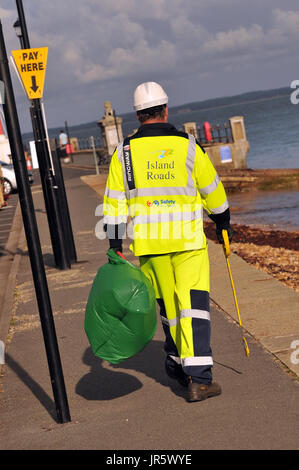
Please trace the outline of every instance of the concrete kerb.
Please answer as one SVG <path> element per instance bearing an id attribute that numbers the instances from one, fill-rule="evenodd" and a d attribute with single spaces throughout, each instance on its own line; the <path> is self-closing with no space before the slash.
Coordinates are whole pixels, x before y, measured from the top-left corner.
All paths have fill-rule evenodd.
<path id="1" fill-rule="evenodd" d="M 4 271 L 2 275 L 6 283 L 2 296 L 2 309 L 0 319 L 0 341 L 6 346 L 9 330 L 13 312 L 14 294 L 16 284 L 16 280 L 23 251 L 25 246 L 25 234 L 22 220 L 20 202 L 18 201 L 12 225 L 12 227 L 5 249 L 8 253 L 2 258 L 0 265 L 0 271 Z M 14 253 L 12 263 L 10 258 L 13 252 Z"/>

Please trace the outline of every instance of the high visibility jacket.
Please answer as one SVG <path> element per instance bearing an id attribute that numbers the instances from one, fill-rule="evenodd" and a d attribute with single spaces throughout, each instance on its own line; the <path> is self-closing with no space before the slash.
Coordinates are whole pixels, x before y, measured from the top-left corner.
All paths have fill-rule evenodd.
<path id="1" fill-rule="evenodd" d="M 115 225 L 128 222 L 128 216 L 131 220 L 128 234 L 133 240 L 130 248 L 136 256 L 151 254 L 158 254 L 200 249 L 207 243 L 203 230 L 203 208 L 210 214 L 220 214 L 228 209 L 228 202 L 224 188 L 208 156 L 192 135 L 179 132 L 172 124 L 159 124 L 142 125 L 136 134 L 118 145 L 111 160 L 104 198 L 104 224 Z"/>

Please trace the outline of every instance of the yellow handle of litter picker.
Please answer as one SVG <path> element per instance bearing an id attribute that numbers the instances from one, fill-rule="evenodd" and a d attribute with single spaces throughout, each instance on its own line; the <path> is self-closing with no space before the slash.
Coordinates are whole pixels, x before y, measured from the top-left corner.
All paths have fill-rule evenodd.
<path id="1" fill-rule="evenodd" d="M 230 279 L 234 297 L 235 304 L 238 316 L 239 324 L 242 329 L 242 325 L 240 313 L 237 298 L 234 283 L 230 266 L 229 260 L 228 258 L 230 254 L 230 248 L 228 234 L 227 230 L 222 230 L 222 234 L 224 242 L 223 247 L 224 252 L 226 259 Z M 249 356 L 250 353 L 248 345 L 246 340 L 244 336 L 243 335 L 243 340 L 246 356 Z"/>
<path id="2" fill-rule="evenodd" d="M 223 248 L 224 250 L 225 255 L 227 258 L 230 254 L 230 248 L 228 234 L 227 230 L 222 230 L 222 234 L 224 242 Z"/>

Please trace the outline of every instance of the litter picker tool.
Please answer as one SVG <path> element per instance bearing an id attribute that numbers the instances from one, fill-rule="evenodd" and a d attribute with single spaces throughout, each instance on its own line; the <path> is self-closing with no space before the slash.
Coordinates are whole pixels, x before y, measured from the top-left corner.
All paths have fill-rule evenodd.
<path id="1" fill-rule="evenodd" d="M 223 247 L 224 252 L 227 264 L 230 280 L 234 297 L 235 304 L 237 312 L 239 324 L 240 328 L 243 329 L 237 298 L 233 279 L 230 265 L 229 261 L 230 249 L 229 240 L 227 230 L 222 230 L 222 234 L 224 242 Z M 248 345 L 244 335 L 243 336 L 243 340 L 246 356 L 248 357 L 250 353 Z"/>

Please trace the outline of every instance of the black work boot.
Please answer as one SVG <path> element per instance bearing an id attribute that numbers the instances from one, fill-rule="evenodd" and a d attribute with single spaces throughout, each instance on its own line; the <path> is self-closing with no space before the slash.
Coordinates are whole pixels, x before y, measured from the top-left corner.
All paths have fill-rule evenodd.
<path id="1" fill-rule="evenodd" d="M 188 385 L 188 392 L 187 401 L 192 402 L 197 401 L 201 401 L 211 397 L 213 397 L 221 394 L 221 389 L 220 385 L 215 382 L 215 383 L 208 384 L 204 384 L 192 381 L 192 379 L 191 379 Z"/>
<path id="2" fill-rule="evenodd" d="M 165 362 L 165 369 L 168 376 L 173 379 L 176 379 L 182 386 L 187 387 L 189 382 L 188 378 L 183 371 L 182 366 L 174 361 L 174 360 L 167 356 Z"/>

